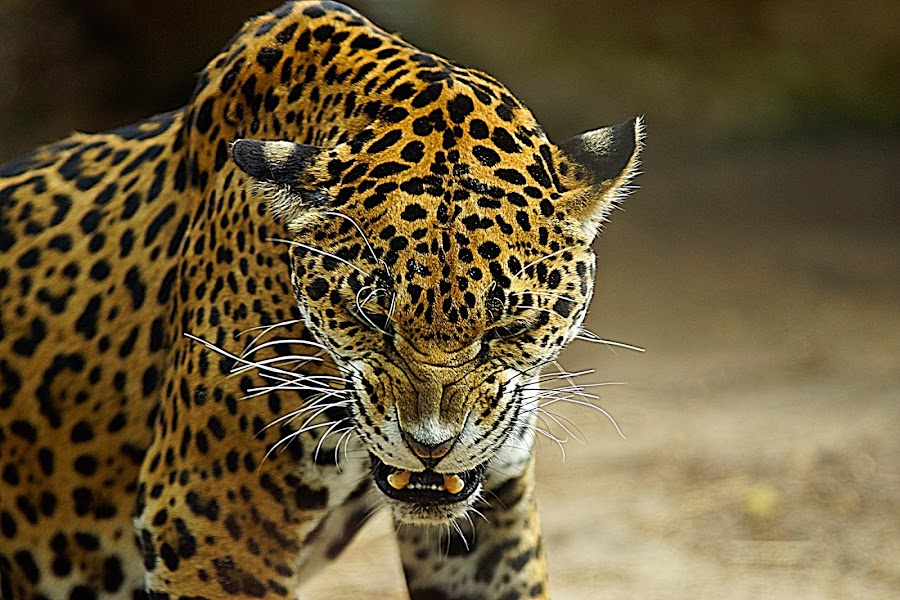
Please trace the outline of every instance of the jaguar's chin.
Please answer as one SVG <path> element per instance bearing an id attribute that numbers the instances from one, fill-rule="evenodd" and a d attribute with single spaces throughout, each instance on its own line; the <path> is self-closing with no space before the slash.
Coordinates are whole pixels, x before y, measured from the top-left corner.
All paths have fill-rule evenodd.
<path id="1" fill-rule="evenodd" d="M 485 463 L 470 470 L 457 473 L 441 473 L 429 469 L 418 472 L 403 470 L 387 465 L 378 458 L 373 456 L 373 477 L 377 488 L 386 496 L 395 518 L 405 523 L 432 524 L 444 523 L 463 516 L 481 488 L 485 473 Z"/>

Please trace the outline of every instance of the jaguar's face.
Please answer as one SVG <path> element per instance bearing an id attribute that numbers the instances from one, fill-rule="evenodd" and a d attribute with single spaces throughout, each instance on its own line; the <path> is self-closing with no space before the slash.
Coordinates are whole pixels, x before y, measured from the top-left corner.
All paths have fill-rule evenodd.
<path id="1" fill-rule="evenodd" d="M 371 456 L 373 478 L 401 521 L 441 522 L 461 516 L 478 496 L 488 464 L 501 453 L 504 465 L 524 467 L 531 445 L 531 426 L 539 403 L 538 386 L 541 368 L 577 335 L 593 290 L 594 260 L 589 243 L 616 187 L 626 182 L 636 161 L 637 130 L 633 122 L 626 131 L 633 143 L 613 179 L 578 181 L 573 172 L 587 169 L 568 154 L 544 144 L 546 160 L 517 157 L 518 162 L 542 165 L 542 170 L 483 164 L 472 149 L 448 158 L 436 177 L 435 160 L 401 169 L 343 154 L 347 148 L 323 150 L 287 142 L 238 141 L 231 151 L 238 165 L 256 179 L 257 188 L 290 232 L 294 293 L 307 327 L 329 351 L 352 394 L 340 397 L 352 417 L 354 430 Z"/>
<path id="2" fill-rule="evenodd" d="M 526 450 L 530 445 L 529 427 L 537 404 L 537 378 L 541 370 L 577 332 L 593 288 L 594 259 L 587 242 L 555 233 L 549 243 L 539 246 L 540 232 L 520 232 L 514 240 L 484 232 L 472 232 L 467 236 L 452 236 L 453 229 L 428 229 L 418 240 L 394 226 L 395 219 L 375 221 L 346 206 L 343 211 L 322 213 L 294 234 L 292 251 L 294 288 L 306 325 L 328 349 L 354 393 L 349 407 L 357 432 L 372 455 L 374 480 L 401 513 L 425 520 L 457 515 L 476 496 L 487 463 L 507 445 Z M 479 209 L 475 218 L 495 222 L 497 215 Z"/>

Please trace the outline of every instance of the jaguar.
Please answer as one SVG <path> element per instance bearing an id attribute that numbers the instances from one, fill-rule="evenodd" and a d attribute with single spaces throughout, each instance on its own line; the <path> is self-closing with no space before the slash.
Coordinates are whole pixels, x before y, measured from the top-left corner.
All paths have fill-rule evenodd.
<path id="1" fill-rule="evenodd" d="M 596 258 L 591 243 L 637 172 L 644 127 L 639 117 L 553 144 L 530 112 L 506 87 L 488 75 L 420 50 L 337 2 L 293 1 L 247 22 L 202 72 L 186 106 L 109 132 L 74 135 L 0 166 L 0 595 L 4 598 L 202 598 L 295 596 L 301 583 L 340 554 L 369 515 L 384 505 L 390 509 L 410 597 L 415 599 L 548 597 L 548 576 L 535 502 L 533 447 L 546 367 L 581 330 L 594 285 Z"/>

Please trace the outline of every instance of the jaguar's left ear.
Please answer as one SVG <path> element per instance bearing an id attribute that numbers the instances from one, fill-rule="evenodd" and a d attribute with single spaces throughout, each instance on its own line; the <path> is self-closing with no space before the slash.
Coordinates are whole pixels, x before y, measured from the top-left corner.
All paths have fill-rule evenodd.
<path id="1" fill-rule="evenodd" d="M 575 164 L 576 185 L 562 197 L 558 205 L 566 214 L 567 219 L 577 219 L 588 236 L 594 237 L 616 203 L 624 199 L 631 190 L 629 183 L 638 174 L 644 131 L 643 118 L 635 117 L 627 122 L 586 132 L 569 139 L 558 146 Z"/>
<path id="2" fill-rule="evenodd" d="M 231 145 L 230 154 L 237 166 L 252 179 L 254 193 L 268 200 L 270 212 L 283 224 L 293 224 L 304 212 L 327 203 L 328 197 L 320 188 L 320 182 L 324 181 L 322 163 L 327 151 L 319 147 L 287 141 L 267 141 L 247 139 L 237 139 Z"/>

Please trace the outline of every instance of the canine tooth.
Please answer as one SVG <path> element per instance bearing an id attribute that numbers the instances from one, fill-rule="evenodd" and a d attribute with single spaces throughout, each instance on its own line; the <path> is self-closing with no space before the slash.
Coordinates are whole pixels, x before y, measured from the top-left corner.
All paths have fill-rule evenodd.
<path id="1" fill-rule="evenodd" d="M 397 471 L 399 472 L 392 473 L 387 476 L 387 481 L 394 489 L 401 490 L 408 486 L 410 480 L 411 474 L 409 471 Z"/>
<path id="2" fill-rule="evenodd" d="M 444 475 L 444 488 L 452 494 L 458 494 L 464 487 L 464 482 L 462 478 L 454 474 L 449 475 Z"/>

